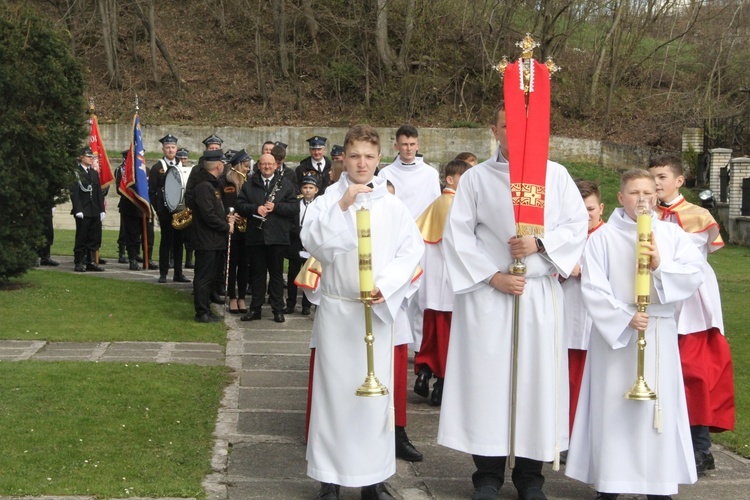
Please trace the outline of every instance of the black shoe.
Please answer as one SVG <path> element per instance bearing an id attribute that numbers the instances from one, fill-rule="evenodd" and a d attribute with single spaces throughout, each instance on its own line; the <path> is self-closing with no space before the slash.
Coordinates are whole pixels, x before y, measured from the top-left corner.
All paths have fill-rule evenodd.
<path id="1" fill-rule="evenodd" d="M 261 312 L 258 310 L 249 310 L 246 314 L 241 317 L 241 321 L 249 321 L 260 320 L 261 318 Z"/>
<path id="2" fill-rule="evenodd" d="M 282 311 L 286 314 L 294 314 L 295 310 L 295 306 L 291 305 L 293 306 L 288 306 Z"/>
<path id="3" fill-rule="evenodd" d="M 98 264 L 105 265 L 106 265 L 108 261 L 107 260 L 103 258 L 99 258 L 99 260 Z"/>
<path id="4" fill-rule="evenodd" d="M 174 275 L 173 280 L 174 282 L 185 283 L 189 283 L 192 281 L 182 274 L 180 274 L 175 276 Z"/>
<path id="5" fill-rule="evenodd" d="M 361 500 L 395 500 L 395 497 L 388 492 L 385 484 L 381 482 L 374 485 L 367 486 L 361 488 Z"/>
<path id="6" fill-rule="evenodd" d="M 547 500 L 547 498 L 540 487 L 532 486 L 520 492 L 519 493 L 519 500 Z"/>
<path id="7" fill-rule="evenodd" d="M 438 377 L 436 381 L 433 385 L 433 388 L 430 400 L 432 406 L 441 406 L 443 385 L 444 379 Z"/>
<path id="8" fill-rule="evenodd" d="M 149 260 L 148 265 L 149 269 L 152 270 L 157 270 L 158 268 L 158 262 L 153 261 Z M 138 262 L 142 262 L 142 259 L 141 261 Z"/>
<path id="9" fill-rule="evenodd" d="M 472 500 L 497 500 L 499 493 L 499 487 L 492 485 L 482 485 L 484 486 L 477 487 L 473 493 Z"/>
<path id="10" fill-rule="evenodd" d="M 709 470 L 715 470 L 715 461 L 713 456 L 710 452 L 706 453 L 699 451 L 695 451 L 694 455 L 695 457 L 696 469 L 697 473 L 702 474 Z"/>
<path id="11" fill-rule="evenodd" d="M 118 263 L 122 264 L 126 264 L 129 262 L 124 254 L 120 254 L 118 258 Z"/>
<path id="12" fill-rule="evenodd" d="M 671 500 L 672 498 L 671 496 L 667 495 L 647 495 L 647 500 Z"/>
<path id="13" fill-rule="evenodd" d="M 86 270 L 88 271 L 99 272 L 103 272 L 105 268 L 103 268 L 98 265 L 94 263 L 90 263 L 86 265 Z"/>
<path id="14" fill-rule="evenodd" d="M 143 263 L 144 261 L 143 259 L 140 255 L 136 257 L 136 261 L 139 263 Z"/>
<path id="15" fill-rule="evenodd" d="M 423 460 L 423 455 L 414 446 L 410 441 L 407 435 L 404 427 L 398 426 L 397 425 L 395 433 L 396 447 L 395 445 L 396 457 L 411 462 L 419 462 Z"/>
<path id="16" fill-rule="evenodd" d="M 141 269 L 137 262 L 135 260 L 131 260 L 129 264 L 129 270 L 136 271 L 140 270 Z"/>
<path id="17" fill-rule="evenodd" d="M 426 398 L 429 397 L 430 392 L 429 387 L 429 381 L 432 376 L 431 370 L 424 365 L 419 371 L 418 376 L 415 382 L 414 388 L 414 392 L 419 395 Z"/>
<path id="18" fill-rule="evenodd" d="M 224 301 L 219 294 L 215 292 L 211 292 L 210 295 L 210 301 L 213 303 L 218 304 L 222 304 L 225 302 Z"/>
<path id="19" fill-rule="evenodd" d="M 340 486 L 336 484 L 330 483 L 321 483 L 321 486 L 316 498 L 320 500 L 338 500 L 339 496 Z"/>
<path id="20" fill-rule="evenodd" d="M 310 315 L 311 313 L 310 307 L 305 307 L 303 306 L 300 313 L 301 315 L 306 316 Z"/>
<path id="21" fill-rule="evenodd" d="M 611 493 L 606 493 L 598 492 L 597 495 L 596 500 L 617 500 L 619 494 Z"/>
<path id="22" fill-rule="evenodd" d="M 158 279 L 158 283 L 167 283 L 167 277 L 164 275 L 160 275 L 160 277 Z"/>
<path id="23" fill-rule="evenodd" d="M 195 321 L 201 323 L 212 323 L 221 322 L 222 318 L 218 316 L 214 316 L 213 314 L 205 313 L 205 314 L 198 316 L 195 317 Z"/>
<path id="24" fill-rule="evenodd" d="M 273 313 L 273 321 L 277 323 L 283 323 L 285 322 L 285 318 L 283 312 L 278 311 Z"/>
<path id="25" fill-rule="evenodd" d="M 74 271 L 77 272 L 86 272 L 86 267 L 81 263 L 77 263 L 76 265 L 75 263 Z"/>
<path id="26" fill-rule="evenodd" d="M 40 265 L 43 266 L 51 266 L 55 267 L 60 265 L 59 262 L 58 262 L 54 260 L 49 257 L 45 257 L 40 259 Z"/>

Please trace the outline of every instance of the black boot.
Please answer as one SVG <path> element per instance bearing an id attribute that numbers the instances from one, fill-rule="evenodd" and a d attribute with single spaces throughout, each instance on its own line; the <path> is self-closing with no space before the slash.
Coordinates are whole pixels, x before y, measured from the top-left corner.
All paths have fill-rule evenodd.
<path id="1" fill-rule="evenodd" d="M 129 263 L 129 270 L 136 271 L 140 270 L 141 269 L 136 260 L 135 259 L 131 259 Z"/>
<path id="2" fill-rule="evenodd" d="M 429 397 L 429 381 L 432 376 L 431 370 L 424 364 L 419 370 L 417 378 L 415 382 L 414 388 L 414 392 L 419 395 L 426 398 Z"/>
<path id="3" fill-rule="evenodd" d="M 126 258 L 125 249 L 125 245 L 121 244 L 120 243 L 118 250 L 118 263 L 123 264 L 124 264 L 128 263 L 128 259 Z"/>
<path id="4" fill-rule="evenodd" d="M 318 493 L 316 498 L 320 500 L 338 500 L 339 496 L 340 486 L 332 483 L 321 483 L 321 487 Z"/>
<path id="5" fill-rule="evenodd" d="M 84 258 L 82 253 L 75 253 L 74 262 L 75 266 L 74 268 L 75 272 L 85 272 L 86 270 L 85 265 Z"/>
<path id="6" fill-rule="evenodd" d="M 413 445 L 406 434 L 405 427 L 400 426 L 396 426 L 395 433 L 395 443 L 396 457 L 411 462 L 419 462 L 423 460 L 423 455 Z"/>
<path id="7" fill-rule="evenodd" d="M 390 494 L 386 488 L 384 483 L 377 483 L 377 484 L 364 487 L 361 488 L 361 500 L 395 500 L 395 497 Z"/>
<path id="8" fill-rule="evenodd" d="M 441 406 L 442 399 L 442 395 L 444 379 L 437 377 L 435 383 L 433 384 L 433 388 L 430 400 L 432 406 Z"/>

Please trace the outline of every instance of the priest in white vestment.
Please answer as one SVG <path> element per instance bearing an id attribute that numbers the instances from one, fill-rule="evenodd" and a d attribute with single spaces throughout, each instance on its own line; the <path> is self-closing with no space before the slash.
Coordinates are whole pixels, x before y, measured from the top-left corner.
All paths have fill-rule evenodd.
<path id="1" fill-rule="evenodd" d="M 379 135 L 369 126 L 354 126 L 347 135 L 345 142 L 345 174 L 310 205 L 301 233 L 302 244 L 321 264 L 324 271 L 319 281 L 320 301 L 313 328 L 312 343 L 316 348 L 313 383 L 311 416 L 307 450 L 308 476 L 323 482 L 318 498 L 338 499 L 339 486 L 362 486 L 362 499 L 392 498 L 382 483 L 396 472 L 392 400 L 390 396 L 360 397 L 354 394 L 367 375 L 364 308 L 360 300 L 358 247 L 356 230 L 355 199 L 369 196 L 372 246 L 372 266 L 375 286 L 373 307 L 374 361 L 375 375 L 392 393 L 393 323 L 425 248 L 412 216 L 402 202 L 387 192 L 385 179 L 373 177 L 380 155 Z"/>
<path id="2" fill-rule="evenodd" d="M 578 261 L 587 237 L 587 214 L 578 189 L 565 168 L 554 162 L 547 163 L 543 238 L 525 237 L 517 239 L 511 195 L 504 109 L 498 109 L 492 130 L 501 147 L 493 157 L 467 171 L 461 178 L 444 232 L 445 256 L 455 296 L 438 437 L 439 444 L 472 454 L 477 470 L 473 476 L 475 499 L 495 499 L 504 480 L 505 457 L 509 454 L 513 309 L 514 295 L 520 295 L 518 363 L 518 397 L 515 445 L 516 458 L 513 480 L 521 499 L 544 499 L 542 462 L 551 461 L 568 445 L 568 396 L 567 347 L 563 334 L 563 294 L 557 275 L 567 277 Z M 526 277 L 510 275 L 508 270 L 515 257 L 524 258 L 527 269 Z"/>
<path id="3" fill-rule="evenodd" d="M 674 312 L 676 304 L 690 296 L 703 280 L 702 257 L 685 232 L 675 224 L 665 223 L 652 216 L 653 243 L 650 247 L 652 278 L 650 302 L 645 313 L 637 312 L 635 301 L 636 242 L 637 236 L 635 209 L 639 197 L 655 197 L 654 178 L 645 170 L 635 170 L 624 173 L 618 198 L 623 207 L 616 209 L 602 228 L 590 236 L 586 246 L 582 270 L 582 287 L 584 303 L 593 321 L 593 327 L 566 467 L 566 475 L 593 485 L 604 499 L 615 499 L 619 493 L 648 495 L 651 500 L 669 498 L 678 491 L 678 484 L 688 484 L 697 481 L 682 377 Z M 646 331 L 644 379 L 657 396 L 655 401 L 630 400 L 623 397 L 636 380 L 638 328 Z"/>

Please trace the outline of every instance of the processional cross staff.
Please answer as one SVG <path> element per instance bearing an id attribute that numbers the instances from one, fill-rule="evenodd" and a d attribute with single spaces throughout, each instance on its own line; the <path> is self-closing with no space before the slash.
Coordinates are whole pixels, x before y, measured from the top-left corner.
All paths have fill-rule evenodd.
<path id="1" fill-rule="evenodd" d="M 544 65 L 533 59 L 533 51 L 540 45 L 527 33 L 523 40 L 515 44 L 522 49 L 521 57 L 511 64 L 505 56 L 494 68 L 504 77 L 503 88 L 505 106 L 511 193 L 516 229 L 516 237 L 531 236 L 544 237 L 544 218 L 546 167 L 548 154 L 550 129 L 550 76 L 560 69 L 549 57 Z M 516 421 L 518 384 L 518 359 L 520 296 L 515 294 L 513 309 L 512 363 L 510 431 L 508 466 L 514 469 L 515 463 Z M 509 267 L 509 272 L 514 275 L 526 275 L 526 264 L 518 257 Z"/>

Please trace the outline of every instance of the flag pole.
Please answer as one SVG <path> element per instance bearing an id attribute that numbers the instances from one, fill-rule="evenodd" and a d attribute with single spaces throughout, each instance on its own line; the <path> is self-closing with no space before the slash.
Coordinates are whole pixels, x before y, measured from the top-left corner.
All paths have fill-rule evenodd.
<path id="1" fill-rule="evenodd" d="M 142 212 L 142 235 L 144 262 L 143 262 L 145 271 L 150 269 L 149 265 L 150 257 L 148 250 L 148 241 L 147 218 L 147 214 L 144 212 Z M 135 94 L 135 115 L 139 115 L 139 99 L 137 94 Z M 133 163 L 135 166 L 135 156 L 136 152 L 132 150 L 133 158 Z"/>
<path id="2" fill-rule="evenodd" d="M 89 130 L 93 124 L 93 116 L 95 113 L 95 106 L 93 97 L 89 97 L 88 101 L 89 105 Z M 99 265 L 99 248 L 95 252 L 94 260 L 96 265 Z M 90 139 L 91 135 L 89 135 L 89 143 Z M 98 173 L 97 171 L 97 175 L 99 175 Z M 100 240 L 101 242 L 101 237 Z"/>

